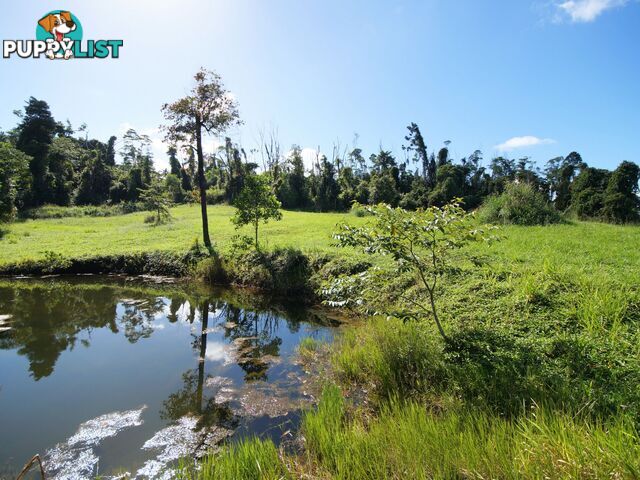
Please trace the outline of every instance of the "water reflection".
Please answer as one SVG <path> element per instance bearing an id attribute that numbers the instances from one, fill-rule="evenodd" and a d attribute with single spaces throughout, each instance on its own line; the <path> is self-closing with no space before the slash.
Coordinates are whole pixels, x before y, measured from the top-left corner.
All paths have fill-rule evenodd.
<path id="1" fill-rule="evenodd" d="M 200 430 L 209 428 L 213 426 L 221 426 L 232 429 L 238 422 L 227 401 L 217 401 L 215 393 L 210 397 L 205 397 L 204 393 L 205 379 L 205 361 L 207 357 L 207 338 L 209 327 L 209 319 L 210 305 L 209 301 L 204 301 L 200 308 L 201 328 L 199 335 L 193 334 L 194 339 L 191 346 L 199 352 L 197 368 L 187 371 L 182 375 L 183 385 L 180 390 L 171 394 L 167 400 L 163 402 L 163 407 L 160 413 L 161 418 L 174 421 L 186 416 L 192 415 L 198 418 L 196 429 Z M 194 322 L 196 310 L 190 307 L 188 318 L 189 324 Z M 173 314 L 177 317 L 178 307 Z"/>
<path id="2" fill-rule="evenodd" d="M 201 301 L 198 308 L 198 300 L 177 294 L 169 299 L 146 294 L 143 289 L 133 292 L 108 286 L 96 286 L 79 288 L 77 284 L 60 281 L 54 283 L 32 281 L 17 288 L 9 282 L 0 283 L 0 313 L 13 316 L 12 330 L 0 335 L 0 349 L 17 349 L 18 353 L 28 358 L 30 375 L 37 381 L 52 374 L 58 357 L 64 350 L 73 350 L 79 344 L 89 348 L 91 341 L 91 332 L 98 328 L 108 328 L 115 334 L 122 332 L 131 344 L 152 336 L 154 319 L 166 311 L 166 319 L 173 324 L 181 318 L 192 325 L 196 319 L 201 320 L 202 328 L 200 334 L 194 336 L 194 349 L 200 350 L 199 359 L 212 359 L 233 358 L 246 373 L 245 380 L 267 380 L 266 372 L 270 361 L 279 356 L 282 339 L 275 334 L 281 326 L 281 311 L 251 311 L 230 303 Z M 210 318 L 213 313 L 213 319 L 224 332 L 224 337 L 230 341 L 231 347 L 207 352 L 207 336 Z M 300 319 L 287 319 L 286 325 L 292 333 L 298 332 Z M 122 298 L 122 294 L 137 294 L 136 299 Z"/>
<path id="3" fill-rule="evenodd" d="M 271 299 L 238 292 L 217 291 L 191 286 L 157 286 L 124 279 L 106 279 L 98 277 L 79 280 L 62 279 L 9 281 L 0 279 L 0 317 L 10 328 L 0 333 L 0 471 L 16 472 L 35 451 L 48 456 L 50 478 L 61 478 L 77 467 L 75 478 L 87 478 L 127 470 L 134 475 L 151 478 L 163 476 L 168 464 L 185 455 L 199 456 L 236 432 L 255 434 L 273 430 L 274 422 L 286 418 L 310 399 L 301 390 L 303 372 L 292 360 L 296 345 L 304 335 L 331 336 L 327 321 L 302 308 L 275 304 Z M 78 432 L 95 436 L 96 442 L 77 442 Z M 104 422 L 120 426 L 91 433 L 91 429 Z M 134 420 L 122 423 L 124 417 Z"/>

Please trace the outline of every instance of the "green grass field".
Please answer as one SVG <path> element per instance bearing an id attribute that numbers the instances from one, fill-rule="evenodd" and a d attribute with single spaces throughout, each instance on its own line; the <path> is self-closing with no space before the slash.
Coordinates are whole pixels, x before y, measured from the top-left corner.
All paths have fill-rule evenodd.
<path id="1" fill-rule="evenodd" d="M 151 251 L 186 251 L 201 235 L 200 211 L 198 207 L 184 205 L 171 209 L 173 220 L 165 225 L 155 226 L 144 223 L 147 211 L 112 217 L 77 217 L 20 221 L 8 226 L 0 239 L 1 263 L 11 263 L 27 259 L 42 259 L 47 251 L 71 257 Z M 596 274 L 608 272 L 635 278 L 633 270 L 640 266 L 640 228 L 581 222 L 575 224 L 544 227 L 505 227 L 501 233 L 506 239 L 494 247 L 474 246 L 475 251 L 484 251 L 500 261 L 537 268 L 544 264 L 571 265 L 584 271 Z M 265 248 L 282 247 L 294 247 L 309 251 L 333 251 L 331 235 L 337 223 L 345 221 L 356 224 L 367 220 L 347 213 L 317 213 L 284 211 L 282 221 L 260 226 L 261 243 Z M 237 232 L 229 219 L 235 210 L 228 206 L 209 206 L 209 221 L 212 240 L 223 249 L 228 246 L 233 236 L 239 233 L 252 234 L 248 227 Z"/>
<path id="2" fill-rule="evenodd" d="M 186 251 L 197 238 L 201 240 L 200 208 L 196 206 L 184 205 L 171 209 L 173 220 L 165 225 L 155 226 L 143 223 L 148 211 L 113 217 L 75 217 L 55 219 L 28 220 L 11 224 L 0 241 L 0 264 L 11 263 L 27 259 L 42 259 L 46 252 L 54 252 L 70 258 L 84 256 L 117 254 L 160 250 L 165 251 Z M 331 248 L 331 233 L 337 223 L 344 220 L 359 221 L 357 217 L 348 214 L 292 212 L 285 211 L 282 221 L 260 226 L 261 245 L 266 248 L 281 246 L 299 247 L 308 250 L 325 250 Z M 236 231 L 229 219 L 235 210 L 228 206 L 209 206 L 209 225 L 212 241 L 222 248 L 229 245 L 232 237 L 240 232 L 247 235 L 252 234 L 249 227 Z"/>

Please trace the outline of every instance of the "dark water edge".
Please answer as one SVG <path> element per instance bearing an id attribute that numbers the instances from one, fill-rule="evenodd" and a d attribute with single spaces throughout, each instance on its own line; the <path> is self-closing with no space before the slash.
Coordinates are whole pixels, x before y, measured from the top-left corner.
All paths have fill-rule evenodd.
<path id="1" fill-rule="evenodd" d="M 214 289 L 199 283 L 157 283 L 160 279 L 117 276 L 75 276 L 47 278 L 0 279 L 0 436 L 0 478 L 13 478 L 34 452 L 43 455 L 49 478 L 92 478 L 96 475 L 110 477 L 126 471 L 138 478 L 164 478 L 167 466 L 182 456 L 198 456 L 223 441 L 249 435 L 268 437 L 279 443 L 284 433 L 295 429 L 301 411 L 311 405 L 314 396 L 307 390 L 305 373 L 297 361 L 296 348 L 302 337 L 331 341 L 336 324 L 319 311 L 310 310 L 294 299 L 287 301 L 242 290 Z"/>

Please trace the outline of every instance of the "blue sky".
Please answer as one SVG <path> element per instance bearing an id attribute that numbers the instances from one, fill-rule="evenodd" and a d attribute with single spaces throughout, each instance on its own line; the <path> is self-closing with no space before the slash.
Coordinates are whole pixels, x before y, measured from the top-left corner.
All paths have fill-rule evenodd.
<path id="1" fill-rule="evenodd" d="M 112 134 L 120 135 L 129 125 L 152 136 L 158 165 L 166 165 L 158 127 L 161 123 L 160 105 L 184 95 L 200 65 L 216 70 L 239 101 L 244 126 L 230 133 L 248 149 L 256 145 L 260 130 L 277 128 L 283 148 L 295 144 L 329 153 L 334 142 L 351 145 L 357 132 L 359 145 L 368 155 L 381 145 L 401 157 L 406 125 L 413 121 L 419 124 L 431 151 L 449 139 L 455 159 L 481 148 L 487 161 L 500 153 L 514 157 L 529 156 L 540 163 L 576 149 L 589 164 L 613 169 L 622 159 L 640 162 L 640 3 L 636 0 L 328 0 L 322 1 L 300 0 L 111 0 L 107 2 L 25 0 L 10 3 L 9 13 L 0 16 L 0 30 L 4 39 L 33 39 L 37 20 L 49 10 L 69 9 L 82 21 L 85 39 L 124 39 L 120 59 L 63 61 L 0 59 L 0 130 L 15 126 L 14 111 L 31 95 L 49 102 L 56 119 L 88 124 L 90 136 L 105 140 Z"/>

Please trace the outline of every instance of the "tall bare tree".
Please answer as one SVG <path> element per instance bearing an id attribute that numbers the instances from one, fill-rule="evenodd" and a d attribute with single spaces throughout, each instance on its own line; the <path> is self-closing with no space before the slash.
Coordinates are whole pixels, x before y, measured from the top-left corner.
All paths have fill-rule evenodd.
<path id="1" fill-rule="evenodd" d="M 165 139 L 172 144 L 188 144 L 195 148 L 197 159 L 197 174 L 201 205 L 203 236 L 203 243 L 210 249 L 211 243 L 209 235 L 206 196 L 206 182 L 204 174 L 204 158 L 202 142 L 204 135 L 220 136 L 234 125 L 240 124 L 238 105 L 232 95 L 225 89 L 221 77 L 215 72 L 201 68 L 194 77 L 195 83 L 189 95 L 174 102 L 163 105 L 162 112 L 168 124 L 162 127 L 165 133 Z"/>

